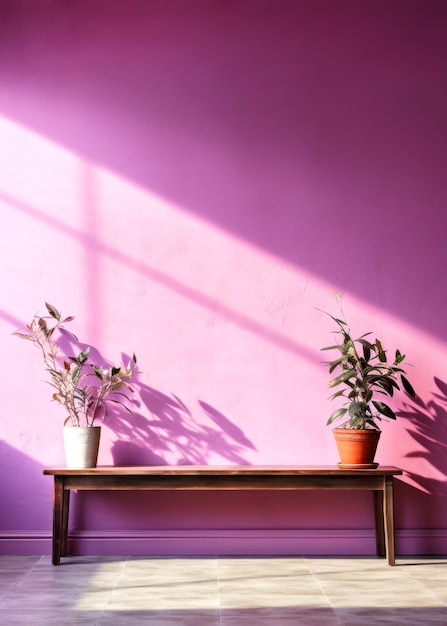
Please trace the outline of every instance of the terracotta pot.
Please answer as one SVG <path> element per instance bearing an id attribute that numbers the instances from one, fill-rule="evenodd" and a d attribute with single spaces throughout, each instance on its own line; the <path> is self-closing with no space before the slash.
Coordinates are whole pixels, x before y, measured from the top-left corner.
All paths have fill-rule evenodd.
<path id="1" fill-rule="evenodd" d="M 338 466 L 348 468 L 374 468 L 378 466 L 378 463 L 374 463 L 374 459 L 381 431 L 371 429 L 363 430 L 335 428 L 333 432 L 341 461 Z"/>
<path id="2" fill-rule="evenodd" d="M 96 467 L 100 440 L 101 426 L 83 427 L 64 426 L 64 443 L 67 468 L 89 468 Z"/>

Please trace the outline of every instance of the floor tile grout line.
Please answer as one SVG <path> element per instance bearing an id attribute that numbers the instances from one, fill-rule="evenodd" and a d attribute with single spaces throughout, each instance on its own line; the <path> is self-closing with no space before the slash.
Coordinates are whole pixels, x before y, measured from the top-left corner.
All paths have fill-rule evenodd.
<path id="1" fill-rule="evenodd" d="M 309 559 L 304 557 L 304 561 L 308 568 L 310 573 L 317 584 L 323 596 L 327 601 L 330 608 L 332 609 L 334 616 L 339 624 L 339 626 L 344 626 L 345 623 L 336 607 L 333 604 L 330 598 L 324 589 L 320 580 L 314 571 L 311 566 L 312 561 Z"/>
<path id="2" fill-rule="evenodd" d="M 404 578 L 412 579 L 412 581 L 417 583 L 417 585 L 422 592 L 427 593 L 427 591 L 436 602 L 440 602 L 447 607 L 447 600 L 444 600 L 437 595 L 429 586 L 411 574 L 405 566 L 403 569 L 399 568 L 393 568 L 390 570 L 384 570 L 388 573 L 394 574 L 403 581 Z M 342 612 L 345 610 L 333 605 L 331 601 L 329 596 L 325 593 L 322 587 L 317 575 L 313 572 L 312 572 L 324 594 L 327 598 L 338 619 L 341 620 L 340 612 Z M 307 559 L 310 564 L 312 561 L 311 559 Z M 345 622 L 339 622 L 343 625 Z"/>
<path id="3" fill-rule="evenodd" d="M 220 577 L 219 560 L 219 556 L 215 554 L 216 572 L 217 590 L 218 612 L 218 622 L 219 626 L 223 625 L 222 624 L 222 608 L 221 604 L 220 581 Z"/>
<path id="4" fill-rule="evenodd" d="M 446 607 L 447 605 L 447 601 L 440 598 L 438 594 L 434 592 L 432 588 L 415 576 L 406 568 L 404 571 L 405 575 L 410 578 L 414 581 L 418 583 L 422 588 L 433 596 L 436 600 L 442 602 Z"/>
<path id="5" fill-rule="evenodd" d="M 122 563 L 121 562 L 121 567 L 118 575 L 115 580 L 115 583 L 113 587 L 109 592 L 108 600 L 105 606 L 101 612 L 101 615 L 95 623 L 95 626 L 100 626 L 105 614 L 108 610 L 108 606 L 111 598 L 114 592 L 117 588 L 122 577 L 126 566 L 130 558 L 129 556 L 126 556 Z"/>
<path id="6" fill-rule="evenodd" d="M 24 570 L 20 578 L 13 583 L 10 588 L 8 588 L 4 596 L 0 598 L 0 608 L 2 608 L 2 604 L 4 604 L 4 601 L 10 599 L 14 592 L 17 588 L 27 577 L 31 575 L 32 572 L 39 563 L 41 561 L 45 559 L 44 555 L 39 555 L 33 563 L 33 564 L 28 566 L 26 570 Z"/>

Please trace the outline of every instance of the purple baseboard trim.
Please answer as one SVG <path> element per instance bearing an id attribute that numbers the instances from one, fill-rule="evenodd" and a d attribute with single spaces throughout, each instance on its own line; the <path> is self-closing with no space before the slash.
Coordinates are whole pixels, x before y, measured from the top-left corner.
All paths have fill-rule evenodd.
<path id="1" fill-rule="evenodd" d="M 191 530 L 115 531 L 75 531 L 69 534 L 69 552 L 74 555 L 217 555 L 339 555 L 375 555 L 375 540 L 373 530 L 245 530 Z M 416 529 L 414 530 L 397 530 L 396 535 L 396 555 L 447 555 L 447 529 Z M 0 554 L 35 555 L 51 553 L 51 532 L 0 531 Z"/>
<path id="2" fill-rule="evenodd" d="M 34 531 L 0 531 L 0 554 L 5 555 L 36 555 L 51 554 L 52 537 L 50 532 Z"/>

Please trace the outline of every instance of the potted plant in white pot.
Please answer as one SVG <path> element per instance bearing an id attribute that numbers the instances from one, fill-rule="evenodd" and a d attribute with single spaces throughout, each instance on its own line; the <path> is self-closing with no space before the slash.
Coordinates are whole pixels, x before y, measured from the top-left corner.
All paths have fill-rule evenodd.
<path id="1" fill-rule="evenodd" d="M 64 423 L 64 441 L 68 467 L 96 467 L 101 427 L 97 422 L 107 416 L 107 402 L 118 403 L 127 410 L 130 410 L 123 401 L 127 396 L 126 391 L 133 392 L 131 381 L 137 373 L 137 367 L 135 354 L 126 368 L 115 366 L 102 367 L 90 362 L 90 346 L 85 347 L 77 356 L 70 356 L 60 359 L 58 355 L 59 347 L 60 331 L 65 329 L 63 325 L 75 319 L 71 316 L 62 319 L 61 313 L 51 304 L 45 303 L 49 316 L 35 315 L 30 324 L 14 333 L 18 337 L 31 341 L 41 351 L 46 369 L 50 377 L 50 383 L 56 390 L 52 398 L 63 406 L 68 415 Z"/>
<path id="2" fill-rule="evenodd" d="M 382 401 L 383 396 L 393 397 L 395 391 L 403 390 L 414 398 L 415 392 L 402 367 L 405 357 L 397 348 L 392 363 L 387 356 L 387 352 L 378 338 L 370 338 L 373 333 L 369 332 L 355 339 L 352 335 L 341 308 L 342 318 L 335 317 L 325 312 L 337 325 L 336 335 L 337 343 L 321 349 L 338 351 L 333 360 L 326 362 L 330 373 L 337 375 L 329 381 L 329 388 L 337 389 L 330 399 L 344 399 L 343 406 L 334 410 L 327 421 L 328 426 L 341 420 L 341 425 L 333 430 L 341 460 L 340 466 L 356 468 L 377 468 L 374 458 L 381 431 L 378 423 L 383 419 L 395 420 L 396 416 L 391 407 Z"/>

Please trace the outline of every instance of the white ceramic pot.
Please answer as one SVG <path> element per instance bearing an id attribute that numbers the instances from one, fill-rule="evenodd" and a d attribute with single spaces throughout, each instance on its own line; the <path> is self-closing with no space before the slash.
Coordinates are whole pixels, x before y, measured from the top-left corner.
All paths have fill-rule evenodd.
<path id="1" fill-rule="evenodd" d="M 101 426 L 83 427 L 64 426 L 64 443 L 67 468 L 89 468 L 96 467 L 98 454 L 101 430 Z"/>

